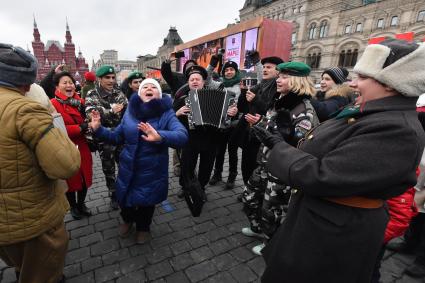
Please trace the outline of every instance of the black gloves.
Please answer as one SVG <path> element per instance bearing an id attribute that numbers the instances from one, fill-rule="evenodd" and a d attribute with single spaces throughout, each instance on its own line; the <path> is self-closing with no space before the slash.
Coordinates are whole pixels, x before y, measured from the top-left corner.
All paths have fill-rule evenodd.
<path id="1" fill-rule="evenodd" d="M 274 145 L 285 140 L 283 138 L 273 127 L 268 130 L 267 130 L 257 125 L 255 125 L 251 128 L 253 132 L 260 142 L 270 149 L 271 149 L 275 146 Z"/>
<path id="2" fill-rule="evenodd" d="M 215 68 L 216 68 L 218 64 L 221 59 L 222 55 L 220 54 L 216 55 L 212 55 L 211 59 L 210 60 L 210 65 Z"/>
<path id="3" fill-rule="evenodd" d="M 81 134 L 82 133 L 86 133 L 88 130 L 88 123 L 85 122 L 79 125 Z"/>

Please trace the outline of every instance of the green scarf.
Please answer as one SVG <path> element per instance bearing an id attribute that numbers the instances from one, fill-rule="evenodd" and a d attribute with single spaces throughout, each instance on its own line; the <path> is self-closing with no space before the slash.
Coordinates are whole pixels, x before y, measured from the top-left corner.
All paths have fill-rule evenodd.
<path id="1" fill-rule="evenodd" d="M 231 87 L 236 84 L 240 83 L 241 79 L 240 73 L 239 70 L 238 70 L 233 78 L 229 79 L 225 79 L 227 78 L 223 77 L 223 83 L 224 87 Z"/>

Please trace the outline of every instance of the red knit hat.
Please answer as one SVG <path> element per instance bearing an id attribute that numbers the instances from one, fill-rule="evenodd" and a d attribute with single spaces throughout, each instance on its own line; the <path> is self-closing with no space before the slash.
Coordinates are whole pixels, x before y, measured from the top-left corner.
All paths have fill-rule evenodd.
<path id="1" fill-rule="evenodd" d="M 86 81 L 89 81 L 94 82 L 96 79 L 96 75 L 92 72 L 85 72 L 84 77 Z"/>

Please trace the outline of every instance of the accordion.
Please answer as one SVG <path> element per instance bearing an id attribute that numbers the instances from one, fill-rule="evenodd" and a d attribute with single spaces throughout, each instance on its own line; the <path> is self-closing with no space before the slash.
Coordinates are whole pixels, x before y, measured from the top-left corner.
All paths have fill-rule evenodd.
<path id="1" fill-rule="evenodd" d="M 191 110 L 188 116 L 189 126 L 192 130 L 197 126 L 202 126 L 207 125 L 219 128 L 227 128 L 230 126 L 231 118 L 227 115 L 228 107 L 235 103 L 235 95 L 231 92 L 229 92 L 225 89 L 202 89 L 198 90 L 193 90 L 189 91 L 188 96 L 185 100 L 185 103 Z"/>

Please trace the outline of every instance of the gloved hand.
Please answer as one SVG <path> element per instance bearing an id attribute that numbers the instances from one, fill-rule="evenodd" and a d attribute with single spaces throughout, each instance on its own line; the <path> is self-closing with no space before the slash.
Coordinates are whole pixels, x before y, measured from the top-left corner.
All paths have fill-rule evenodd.
<path id="1" fill-rule="evenodd" d="M 293 135 L 294 128 L 292 125 L 292 120 L 290 112 L 286 109 L 281 109 L 277 111 L 277 112 L 275 120 L 276 130 L 283 138 L 283 139 L 287 140 L 289 138 Z"/>
<path id="2" fill-rule="evenodd" d="M 284 141 L 283 137 L 275 131 L 271 132 L 257 125 L 253 125 L 252 130 L 253 132 L 260 142 L 270 149 L 271 149 L 275 146 L 274 145 L 280 142 Z"/>
<path id="3" fill-rule="evenodd" d="M 79 125 L 81 134 L 82 133 L 86 133 L 88 130 L 88 123 L 85 122 Z"/>
<path id="4" fill-rule="evenodd" d="M 260 63 L 260 55 L 258 51 L 255 51 L 251 53 L 250 52 L 249 56 L 251 60 L 251 61 L 254 65 L 258 63 L 259 61 Z"/>
<path id="5" fill-rule="evenodd" d="M 210 60 L 210 65 L 215 68 L 216 68 L 220 59 L 219 55 L 212 55 L 211 59 Z"/>

